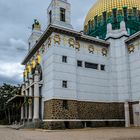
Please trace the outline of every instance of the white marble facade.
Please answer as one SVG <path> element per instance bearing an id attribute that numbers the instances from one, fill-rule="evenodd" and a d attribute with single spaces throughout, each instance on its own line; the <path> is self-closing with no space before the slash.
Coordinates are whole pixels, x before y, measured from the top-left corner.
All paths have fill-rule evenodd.
<path id="1" fill-rule="evenodd" d="M 140 33 L 129 37 L 125 28 L 125 24 L 123 21 L 121 24 L 121 29 L 115 31 L 111 29 L 111 25 L 108 25 L 108 30 L 107 34 L 106 41 L 84 35 L 82 33 L 74 31 L 70 22 L 70 5 L 67 1 L 57 0 L 53 0 L 48 9 L 48 14 L 51 9 L 52 11 L 52 22 L 48 27 L 36 44 L 32 47 L 30 52 L 27 55 L 23 62 L 23 64 L 27 66 L 36 58 L 39 53 L 40 57 L 40 64 L 42 71 L 43 78 L 42 83 L 42 89 L 41 93 L 42 97 L 42 117 L 43 115 L 43 102 L 48 100 L 55 99 L 77 100 L 80 101 L 103 102 L 139 102 L 133 106 L 133 110 L 135 126 L 140 125 L 139 117 L 140 111 L 140 107 L 139 103 L 140 97 L 140 88 L 139 84 L 140 80 L 140 39 L 135 37 L 140 35 Z M 58 10 L 61 6 L 69 9 L 66 13 L 66 23 L 59 22 Z M 89 62 L 91 63 L 98 64 L 98 69 L 85 68 L 85 62 Z M 67 88 L 62 88 L 62 82 L 67 80 Z M 77 61 L 82 61 L 82 67 L 77 67 Z M 67 56 L 67 62 L 62 62 L 62 57 Z M 101 69 L 101 65 L 104 65 L 104 70 Z M 34 117 L 38 117 L 37 113 Z M 124 113 L 129 114 L 128 111 Z M 52 30 L 53 28 L 58 30 Z M 49 32 L 49 35 L 46 33 Z"/>

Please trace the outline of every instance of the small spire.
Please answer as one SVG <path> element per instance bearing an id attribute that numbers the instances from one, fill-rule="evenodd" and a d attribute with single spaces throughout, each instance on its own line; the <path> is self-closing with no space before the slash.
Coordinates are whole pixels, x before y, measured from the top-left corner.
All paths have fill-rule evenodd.
<path id="1" fill-rule="evenodd" d="M 41 26 L 38 20 L 36 19 L 34 19 L 34 24 L 32 26 L 32 30 L 36 30 L 40 31 L 41 30 Z"/>

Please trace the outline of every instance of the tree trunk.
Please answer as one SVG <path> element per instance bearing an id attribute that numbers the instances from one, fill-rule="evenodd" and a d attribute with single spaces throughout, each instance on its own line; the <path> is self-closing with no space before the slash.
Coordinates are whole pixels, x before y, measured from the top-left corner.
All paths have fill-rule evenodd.
<path id="1" fill-rule="evenodd" d="M 11 121 L 10 112 L 8 108 L 8 119 L 10 125 L 11 123 Z"/>

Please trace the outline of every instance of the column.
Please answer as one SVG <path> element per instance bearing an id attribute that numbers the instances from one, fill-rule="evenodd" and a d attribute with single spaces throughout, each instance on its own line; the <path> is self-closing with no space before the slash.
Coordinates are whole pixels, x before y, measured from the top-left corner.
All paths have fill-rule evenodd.
<path id="1" fill-rule="evenodd" d="M 34 113 L 33 117 L 34 121 L 38 121 L 39 119 L 39 79 L 38 72 L 36 69 L 34 76 Z"/>
<path id="2" fill-rule="evenodd" d="M 25 110 L 25 120 L 29 119 L 27 118 L 28 116 L 28 110 L 27 99 L 26 97 Z M 28 96 L 28 92 L 27 88 L 28 86 L 28 82 L 26 82 L 25 86 L 26 84 L 25 89 L 26 87 L 25 92 L 25 96 L 27 97 Z"/>
<path id="3" fill-rule="evenodd" d="M 21 121 L 25 120 L 24 119 L 24 105 L 22 105 L 21 108 Z M 23 83 L 21 91 L 21 95 L 24 96 L 25 85 Z"/>
<path id="4" fill-rule="evenodd" d="M 25 120 L 24 119 L 24 110 L 22 105 L 21 107 L 21 121 Z"/>
<path id="5" fill-rule="evenodd" d="M 32 94 L 33 90 L 32 92 L 32 86 L 31 86 L 33 81 L 31 77 L 29 80 L 29 87 L 30 85 L 29 90 L 29 96 L 33 96 L 33 92 Z M 29 104 L 29 121 L 32 121 L 32 104 L 33 103 Z M 32 99 L 32 98 L 31 97 L 31 99 Z"/>
<path id="6" fill-rule="evenodd" d="M 126 101 L 124 105 L 125 117 L 125 127 L 130 127 L 130 120 L 129 107 L 129 103 L 127 102 Z"/>

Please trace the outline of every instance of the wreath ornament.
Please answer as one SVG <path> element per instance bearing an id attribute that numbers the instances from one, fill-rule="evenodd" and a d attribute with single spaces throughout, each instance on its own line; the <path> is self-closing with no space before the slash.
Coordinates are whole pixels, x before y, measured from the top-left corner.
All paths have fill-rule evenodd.
<path id="1" fill-rule="evenodd" d="M 94 49 L 93 45 L 89 45 L 89 48 L 88 46 L 89 53 L 93 53 L 92 54 L 94 53 Z"/>
<path id="2" fill-rule="evenodd" d="M 134 52 L 135 48 L 133 44 L 132 44 L 128 46 L 128 50 L 129 54 L 133 52 Z"/>
<path id="3" fill-rule="evenodd" d="M 102 54 L 103 56 L 107 56 L 108 51 L 106 50 L 108 49 L 104 48 L 102 50 Z"/>
<path id="4" fill-rule="evenodd" d="M 72 39 L 71 37 L 69 40 L 69 46 L 74 48 L 74 43 L 75 45 L 74 41 L 73 37 Z"/>
<path id="5" fill-rule="evenodd" d="M 55 45 L 57 42 L 60 46 L 60 43 L 61 39 L 59 34 L 55 34 L 54 37 L 54 41 Z"/>

